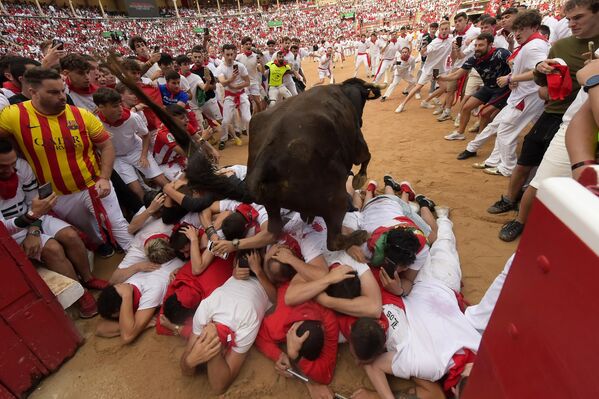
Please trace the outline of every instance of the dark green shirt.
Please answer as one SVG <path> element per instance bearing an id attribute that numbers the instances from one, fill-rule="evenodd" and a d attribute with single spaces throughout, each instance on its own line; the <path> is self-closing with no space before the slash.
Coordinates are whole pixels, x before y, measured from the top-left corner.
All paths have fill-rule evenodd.
<path id="1" fill-rule="evenodd" d="M 578 39 L 573 36 L 562 39 L 553 44 L 548 55 L 548 59 L 559 58 L 563 59 L 569 68 L 572 81 L 572 93 L 563 100 L 549 100 L 545 106 L 545 112 L 553 114 L 564 114 L 567 109 L 577 96 L 580 86 L 576 78 L 576 73 L 584 67 L 584 63 L 588 56 L 583 56 L 584 53 L 588 53 L 588 42 L 592 40 L 595 44 L 599 43 L 599 36 L 588 39 Z M 535 69 L 534 74 L 536 83 L 541 86 L 547 86 L 546 78 L 544 74 L 538 73 Z"/>

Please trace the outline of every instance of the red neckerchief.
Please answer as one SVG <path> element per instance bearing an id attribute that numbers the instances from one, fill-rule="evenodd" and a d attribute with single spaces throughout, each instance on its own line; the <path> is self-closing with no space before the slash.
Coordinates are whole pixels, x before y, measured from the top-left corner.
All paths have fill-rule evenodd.
<path id="1" fill-rule="evenodd" d="M 251 50 L 249 51 L 244 51 L 243 54 L 244 54 L 248 57 L 250 57 L 253 53 Z"/>
<path id="2" fill-rule="evenodd" d="M 297 240 L 287 233 L 283 233 L 278 242 L 288 247 L 292 252 L 295 256 L 302 260 L 304 260 L 303 256 L 302 255 L 301 248 Z"/>
<path id="3" fill-rule="evenodd" d="M 397 41 L 397 39 L 391 39 L 390 42 L 392 42 L 394 45 Z"/>
<path id="4" fill-rule="evenodd" d="M 185 77 L 187 77 L 191 75 L 191 71 L 189 71 L 185 73 L 183 73 L 181 74 Z"/>
<path id="5" fill-rule="evenodd" d="M 274 60 L 273 62 L 276 66 L 281 67 L 286 65 L 287 64 L 285 60 L 284 60 L 280 63 L 279 64 L 278 60 Z"/>
<path id="6" fill-rule="evenodd" d="M 13 173 L 8 179 L 4 180 L 0 180 L 0 197 L 7 200 L 14 198 L 17 192 L 18 184 L 19 180 L 16 171 L 13 171 Z"/>
<path id="7" fill-rule="evenodd" d="M 518 47 L 516 48 L 512 54 L 508 57 L 507 61 L 510 61 L 514 59 L 524 46 L 528 43 L 533 40 L 538 39 L 545 41 L 547 41 L 544 36 L 539 33 L 540 32 L 535 32 L 523 43 Z"/>
<path id="8" fill-rule="evenodd" d="M 409 59 L 410 55 L 409 54 L 404 58 L 403 54 L 401 57 L 400 57 L 402 61 L 407 62 Z"/>
<path id="9" fill-rule="evenodd" d="M 149 61 L 149 57 L 139 56 L 135 57 L 140 61 L 144 62 L 144 63 L 148 61 Z"/>
<path id="10" fill-rule="evenodd" d="M 131 111 L 127 108 L 123 107 L 121 116 L 115 122 L 111 123 L 107 120 L 105 116 L 100 112 L 97 113 L 99 119 L 103 122 L 113 127 L 117 127 L 121 125 L 125 122 L 130 118 Z"/>
<path id="11" fill-rule="evenodd" d="M 235 340 L 235 332 L 225 325 L 220 323 L 214 323 L 216 327 L 218 336 L 219 339 L 226 352 L 236 345 Z"/>
<path id="12" fill-rule="evenodd" d="M 567 65 L 551 65 L 560 73 L 555 73 L 547 74 L 546 76 L 548 88 L 548 93 L 551 100 L 564 100 L 572 91 L 572 81 L 569 69 Z"/>
<path id="13" fill-rule="evenodd" d="M 400 34 L 401 37 L 404 38 L 407 36 L 405 33 L 404 34 Z"/>
<path id="14" fill-rule="evenodd" d="M 98 87 L 92 84 L 91 84 L 86 88 L 77 88 L 73 86 L 68 76 L 65 80 L 65 82 L 68 87 L 70 92 L 73 92 L 77 94 L 84 95 L 91 95 L 96 92 L 97 88 Z"/>
<path id="15" fill-rule="evenodd" d="M 477 65 L 490 59 L 493 55 L 497 49 L 493 47 L 492 46 L 488 53 L 477 59 L 476 62 Z"/>
<path id="16" fill-rule="evenodd" d="M 235 208 L 235 211 L 239 213 L 243 216 L 246 221 L 246 230 L 247 230 L 253 227 L 255 228 L 255 233 L 260 232 L 260 225 L 258 222 L 259 213 L 251 204 L 242 203 Z"/>
<path id="17" fill-rule="evenodd" d="M 20 87 L 16 86 L 13 82 L 9 81 L 7 81 L 2 84 L 2 87 L 13 92 L 15 94 L 20 94 L 22 91 Z"/>
<path id="18" fill-rule="evenodd" d="M 289 50 L 285 50 L 283 47 L 280 51 L 281 52 L 285 55 L 287 55 L 289 52 Z"/>
<path id="19" fill-rule="evenodd" d="M 448 35 L 444 37 L 438 36 L 437 37 L 437 38 L 443 41 L 448 39 L 449 37 L 449 35 Z"/>
<path id="20" fill-rule="evenodd" d="M 472 24 L 468 24 L 463 31 L 460 32 L 456 31 L 456 35 L 460 36 L 464 36 L 467 31 L 472 27 Z"/>

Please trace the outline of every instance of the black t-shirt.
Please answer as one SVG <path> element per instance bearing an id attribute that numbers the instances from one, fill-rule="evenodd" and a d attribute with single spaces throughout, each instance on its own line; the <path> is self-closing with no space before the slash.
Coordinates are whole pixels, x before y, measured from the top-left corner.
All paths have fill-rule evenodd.
<path id="1" fill-rule="evenodd" d="M 479 74 L 484 83 L 484 86 L 493 89 L 499 88 L 496 81 L 498 77 L 505 76 L 509 74 L 511 70 L 507 62 L 508 57 L 512 54 L 509 50 L 501 48 L 496 48 L 491 56 L 486 55 L 479 59 L 474 56 L 470 57 L 462 66 L 461 68 L 467 70 L 475 69 Z"/>
<path id="2" fill-rule="evenodd" d="M 210 85 L 214 85 L 216 81 L 216 80 L 214 76 L 208 67 L 202 66 L 200 67 L 195 67 L 190 71 L 193 73 L 199 76 L 204 80 L 205 72 L 206 69 L 211 79 Z M 215 91 L 212 89 L 205 92 L 206 96 L 206 101 L 216 97 Z"/>

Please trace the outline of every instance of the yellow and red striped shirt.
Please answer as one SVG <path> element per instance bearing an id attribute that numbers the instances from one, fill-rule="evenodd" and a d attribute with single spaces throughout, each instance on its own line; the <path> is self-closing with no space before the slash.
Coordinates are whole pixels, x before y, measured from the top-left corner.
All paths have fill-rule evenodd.
<path id="1" fill-rule="evenodd" d="M 4 109 L 0 115 L 0 131 L 12 134 L 16 140 L 22 152 L 35 173 L 40 185 L 50 181 L 56 194 L 68 194 L 78 192 L 93 186 L 100 173 L 99 162 L 93 144 L 105 142 L 110 136 L 105 130 L 100 120 L 87 110 L 70 105 L 66 105 L 65 111 L 57 115 L 45 115 L 37 111 L 29 100 L 23 103 L 12 105 Z"/>

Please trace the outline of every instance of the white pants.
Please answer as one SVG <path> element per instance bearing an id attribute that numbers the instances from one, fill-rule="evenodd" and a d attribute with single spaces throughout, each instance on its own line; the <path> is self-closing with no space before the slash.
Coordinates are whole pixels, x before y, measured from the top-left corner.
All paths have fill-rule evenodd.
<path id="1" fill-rule="evenodd" d="M 513 254 L 507 261 L 502 272 L 497 276 L 479 303 L 479 304 L 468 307 L 465 312 L 466 317 L 473 327 L 482 333 L 486 328 L 498 299 L 508 273 L 511 267 L 515 254 Z"/>
<path id="2" fill-rule="evenodd" d="M 268 96 L 269 98 L 269 107 L 270 107 L 274 106 L 279 99 L 285 99 L 291 97 L 292 95 L 285 85 L 280 85 L 282 86 L 273 87 L 275 86 L 269 86 Z"/>
<path id="3" fill-rule="evenodd" d="M 456 292 L 460 292 L 461 288 L 461 280 L 462 276 L 459 257 L 456 246 L 456 239 L 452 230 L 453 224 L 447 217 L 437 219 L 438 228 L 436 241 L 432 245 L 430 249 L 430 261 L 426 263 L 419 272 L 416 278 L 415 282 L 422 281 L 430 281 L 434 280 L 439 281 Z"/>
<path id="4" fill-rule="evenodd" d="M 293 79 L 291 75 L 285 75 L 283 78 L 283 84 L 288 90 L 291 94 L 293 96 L 294 96 L 298 95 L 297 88 Z"/>
<path id="5" fill-rule="evenodd" d="M 370 67 L 368 63 L 368 55 L 365 53 L 361 54 L 357 54 L 355 60 L 354 77 L 357 76 L 358 70 L 360 66 L 360 65 L 364 64 L 364 68 L 366 69 L 366 75 L 369 75 L 369 69 Z"/>
<path id="6" fill-rule="evenodd" d="M 237 111 L 237 108 L 234 101 L 234 97 L 228 96 L 224 98 L 223 109 L 223 131 L 226 132 L 228 127 L 233 125 Z M 249 99 L 247 93 L 242 93 L 240 97 L 240 101 L 239 110 L 241 119 L 240 124 L 241 130 L 247 130 L 251 116 Z"/>
<path id="7" fill-rule="evenodd" d="M 375 78 L 374 77 L 374 82 L 377 83 L 382 79 L 387 71 L 392 67 L 394 63 L 394 59 L 382 59 L 379 63 Z"/>
<path id="8" fill-rule="evenodd" d="M 102 243 L 102 238 L 95 214 L 95 211 L 88 190 L 84 190 L 76 193 L 59 196 L 56 204 L 53 209 L 60 218 L 83 231 L 91 240 L 98 244 Z M 109 195 L 101 199 L 101 201 L 112 228 L 112 235 L 120 247 L 126 251 L 130 245 L 133 237 L 128 231 L 128 223 L 123 216 L 117 198 L 111 183 L 111 191 Z"/>
<path id="9" fill-rule="evenodd" d="M 526 105 L 522 111 L 509 104 L 499 112 L 493 121 L 467 145 L 467 150 L 471 152 L 476 152 L 492 135 L 497 134 L 495 145 L 491 155 L 485 160 L 485 164 L 493 167 L 497 167 L 501 174 L 505 176 L 510 176 L 517 163 L 517 157 L 516 152 L 518 136 L 521 132 L 528 124 L 537 120 L 543 112 L 544 107 L 544 103 L 534 92 L 534 95 L 530 95 L 524 100 Z"/>
<path id="10" fill-rule="evenodd" d="M 204 103 L 200 109 L 207 117 L 213 120 L 220 121 L 224 118 L 223 117 L 221 111 L 216 98 L 212 98 Z"/>
<path id="11" fill-rule="evenodd" d="M 530 182 L 530 186 L 538 189 L 542 181 L 549 177 L 571 177 L 572 174 L 570 161 L 565 142 L 565 136 L 568 126 L 563 124 L 562 124 L 552 140 L 546 152 L 545 153 L 532 181 Z"/>
<path id="12" fill-rule="evenodd" d="M 376 76 L 376 74 L 380 61 L 380 55 L 373 55 L 371 52 L 370 56 L 371 60 L 371 76 Z"/>
<path id="13" fill-rule="evenodd" d="M 415 84 L 415 80 L 413 76 L 409 73 L 405 73 L 401 74 L 401 75 L 394 73 L 393 81 L 392 82 L 387 89 L 384 94 L 384 97 L 390 97 L 396 87 L 401 81 L 403 79 L 409 83 L 408 90 Z"/>

